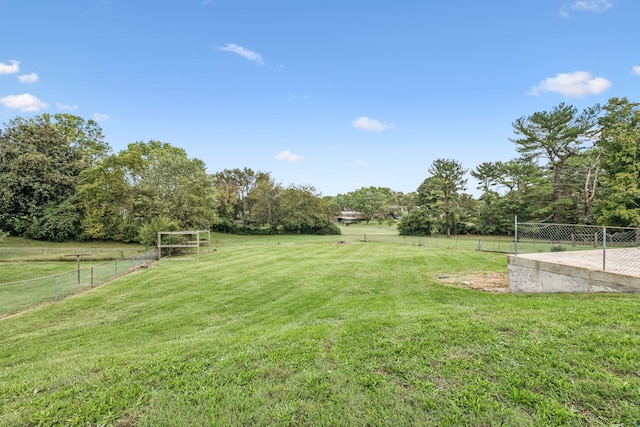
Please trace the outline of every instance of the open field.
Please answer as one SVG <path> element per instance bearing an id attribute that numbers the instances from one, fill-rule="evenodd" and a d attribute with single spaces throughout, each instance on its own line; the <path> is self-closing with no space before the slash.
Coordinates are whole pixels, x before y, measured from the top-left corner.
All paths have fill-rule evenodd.
<path id="1" fill-rule="evenodd" d="M 91 261 L 95 262 L 123 258 L 144 251 L 144 247 L 138 244 L 129 244 L 118 242 L 68 242 L 62 243 L 38 241 L 15 237 L 9 237 L 0 243 L 0 263 L 7 262 L 43 261 L 56 262 L 75 262 L 75 257 L 68 256 L 76 253 L 89 254 L 82 257 L 83 261 Z"/>
<path id="2" fill-rule="evenodd" d="M 84 268 L 103 261 L 119 259 L 132 256 L 145 250 L 143 246 L 136 244 L 125 244 L 117 242 L 73 242 L 61 243 L 37 241 L 14 237 L 10 237 L 0 243 L 0 285 L 2 284 L 69 273 L 77 269 L 76 257 L 70 254 L 92 254 L 82 256 L 80 266 Z"/>
<path id="3" fill-rule="evenodd" d="M 438 276 L 506 270 L 505 255 L 377 243 L 336 244 L 336 239 L 292 237 L 275 241 L 260 237 L 218 236 L 218 249 L 196 261 L 163 261 L 86 293 L 0 320 L 0 425 L 131 425 L 148 426 L 171 425 L 513 425 L 636 425 L 640 420 L 640 349 L 638 295 L 539 295 L 490 294 L 442 284 Z"/>

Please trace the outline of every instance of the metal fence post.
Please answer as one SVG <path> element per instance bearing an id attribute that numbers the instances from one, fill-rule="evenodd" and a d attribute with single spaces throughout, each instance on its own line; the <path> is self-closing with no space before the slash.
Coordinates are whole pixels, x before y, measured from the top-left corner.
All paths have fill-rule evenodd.
<path id="1" fill-rule="evenodd" d="M 602 270 L 605 271 L 606 271 L 606 248 L 607 234 L 606 227 L 603 227 L 603 237 L 602 241 L 603 245 L 603 265 Z"/>
<path id="2" fill-rule="evenodd" d="M 56 274 L 55 279 L 55 301 L 58 301 L 58 277 Z"/>
<path id="3" fill-rule="evenodd" d="M 118 260 L 116 260 L 118 259 L 114 260 L 115 268 L 115 277 L 119 276 L 118 275 Z"/>
<path id="4" fill-rule="evenodd" d="M 518 254 L 518 247 L 517 249 L 518 241 L 518 220 L 517 215 L 515 215 L 514 226 L 514 255 L 517 256 Z"/>

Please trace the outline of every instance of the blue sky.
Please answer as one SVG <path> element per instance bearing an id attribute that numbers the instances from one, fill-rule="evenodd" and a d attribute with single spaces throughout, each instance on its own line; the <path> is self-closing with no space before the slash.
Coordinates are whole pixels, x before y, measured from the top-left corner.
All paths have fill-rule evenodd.
<path id="1" fill-rule="evenodd" d="M 639 0 L 453 0 L 449 1 L 323 0 L 0 0 L 0 122 L 43 113 L 69 113 L 97 120 L 115 152 L 132 142 L 156 139 L 185 149 L 189 156 L 204 160 L 209 172 L 246 167 L 267 172 L 284 185 L 314 185 L 324 196 L 345 193 L 366 186 L 381 186 L 404 192 L 414 191 L 428 175 L 427 168 L 436 158 L 453 158 L 471 170 L 484 161 L 508 160 L 516 157 L 511 123 L 521 116 L 549 110 L 562 101 L 581 109 L 617 96 L 640 102 L 640 53 L 638 37 Z M 476 182 L 470 177 L 467 191 L 475 192 Z"/>

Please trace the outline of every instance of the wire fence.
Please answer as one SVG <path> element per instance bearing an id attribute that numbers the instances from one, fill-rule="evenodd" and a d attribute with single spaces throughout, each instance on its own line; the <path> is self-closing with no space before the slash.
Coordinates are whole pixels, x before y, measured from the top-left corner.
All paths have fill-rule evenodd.
<path id="1" fill-rule="evenodd" d="M 457 250 L 474 250 L 477 246 L 478 237 L 471 235 L 455 235 L 448 237 L 444 235 L 414 236 L 407 236 L 388 234 L 365 233 L 358 235 L 345 235 L 346 240 L 354 239 L 363 242 L 373 242 L 405 245 L 412 246 L 416 246 L 428 248 L 448 249 Z"/>
<path id="2" fill-rule="evenodd" d="M 626 227 L 609 227 L 571 224 L 520 223 L 516 221 L 514 235 L 500 238 L 481 238 L 478 242 L 478 250 L 502 252 L 515 254 L 552 253 L 549 257 L 560 263 L 596 270 L 615 272 L 636 276 L 640 276 L 640 228 Z"/>
<path id="3" fill-rule="evenodd" d="M 149 251 L 135 254 L 125 257 L 92 265 L 63 273 L 50 276 L 8 283 L 0 284 L 0 316 L 4 316 L 45 302 L 56 301 L 81 290 L 90 288 L 114 279 L 149 263 L 157 259 L 157 251 L 154 249 Z"/>
<path id="4" fill-rule="evenodd" d="M 91 261 L 104 261 L 133 256 L 141 251 L 141 246 L 130 245 L 132 247 L 83 247 L 79 248 L 67 247 L 18 247 L 0 246 L 0 261 L 4 262 L 19 261 L 69 261 L 68 254 L 82 253 L 86 252 L 91 253 Z"/>

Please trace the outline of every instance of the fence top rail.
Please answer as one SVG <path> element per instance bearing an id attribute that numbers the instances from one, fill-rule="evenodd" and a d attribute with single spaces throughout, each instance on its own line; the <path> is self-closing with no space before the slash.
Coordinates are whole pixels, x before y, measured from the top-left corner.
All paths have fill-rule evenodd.
<path id="1" fill-rule="evenodd" d="M 518 222 L 518 226 L 535 226 L 540 228 L 559 227 L 587 228 L 602 230 L 603 228 L 608 229 L 616 229 L 635 230 L 640 231 L 640 227 L 634 227 L 612 226 L 595 225 L 581 224 L 571 224 L 549 223 L 538 223 L 522 222 Z"/>
<path id="2" fill-rule="evenodd" d="M 19 284 L 36 281 L 38 280 L 53 279 L 57 277 L 60 277 L 73 274 L 76 274 L 78 270 L 74 269 L 67 272 L 60 273 L 48 276 L 43 276 L 35 278 L 5 283 L 0 283 L 0 287 Z M 85 268 L 80 269 L 84 271 Z"/>
<path id="3" fill-rule="evenodd" d="M 210 231 L 208 230 L 188 230 L 184 231 L 166 231 L 159 232 L 159 234 L 166 235 L 175 235 L 190 234 L 207 233 Z"/>
<path id="4" fill-rule="evenodd" d="M 144 252 L 144 248 L 142 245 L 138 248 L 134 247 L 85 247 L 79 248 L 62 246 L 58 247 L 54 246 L 6 246 L 0 245 L 0 250 L 31 250 L 38 251 L 45 250 L 68 251 L 85 251 L 89 250 L 102 251 L 127 250 L 138 250 Z"/>

